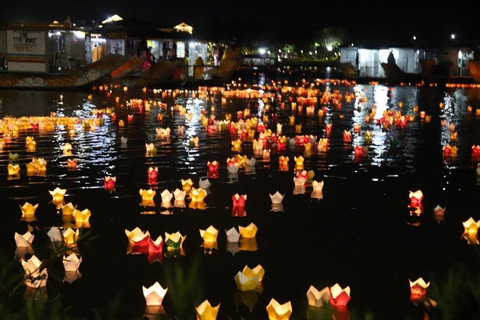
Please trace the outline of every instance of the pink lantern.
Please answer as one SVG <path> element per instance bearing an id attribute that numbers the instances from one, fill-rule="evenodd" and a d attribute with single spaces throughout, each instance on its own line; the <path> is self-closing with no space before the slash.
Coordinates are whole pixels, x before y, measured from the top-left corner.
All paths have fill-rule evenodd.
<path id="1" fill-rule="evenodd" d="M 148 245 L 147 254 L 147 258 L 150 263 L 152 263 L 156 261 L 161 262 L 163 261 L 163 239 L 160 235 L 154 242 L 151 238 L 152 237 L 147 237 L 147 247 Z"/>

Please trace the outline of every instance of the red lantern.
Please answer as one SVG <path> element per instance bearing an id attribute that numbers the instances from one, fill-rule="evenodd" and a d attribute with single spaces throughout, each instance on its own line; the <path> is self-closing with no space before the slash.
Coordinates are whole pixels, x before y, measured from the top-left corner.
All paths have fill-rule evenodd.
<path id="1" fill-rule="evenodd" d="M 163 240 L 160 236 L 155 242 L 150 238 L 152 237 L 148 237 L 148 249 L 147 258 L 150 263 L 152 263 L 156 261 L 161 262 L 163 261 Z"/>
<path id="2" fill-rule="evenodd" d="M 108 176 L 104 178 L 104 189 L 108 191 L 113 191 L 115 188 L 116 177 L 110 177 Z"/>
<path id="3" fill-rule="evenodd" d="M 208 161 L 207 164 L 208 171 L 207 174 L 208 178 L 218 178 L 219 175 L 218 170 L 219 163 L 217 161 L 213 161 L 213 162 Z"/>
<path id="4" fill-rule="evenodd" d="M 247 195 L 242 195 L 241 197 L 238 193 L 232 196 L 233 205 L 232 210 L 232 216 L 238 217 L 242 217 L 246 216 L 245 206 L 247 197 Z"/>
<path id="5" fill-rule="evenodd" d="M 158 169 L 159 168 L 155 167 L 156 168 L 150 167 L 147 172 L 148 174 L 148 183 L 149 185 L 153 185 L 157 184 L 158 173 Z"/>

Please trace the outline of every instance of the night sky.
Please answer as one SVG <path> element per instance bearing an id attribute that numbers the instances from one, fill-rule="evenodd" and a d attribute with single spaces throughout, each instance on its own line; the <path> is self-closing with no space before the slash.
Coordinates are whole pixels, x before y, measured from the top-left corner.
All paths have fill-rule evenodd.
<path id="1" fill-rule="evenodd" d="M 69 15 L 75 24 L 84 24 L 93 21 L 101 21 L 116 13 L 126 19 L 136 19 L 161 27 L 171 27 L 182 22 L 193 25 L 196 32 L 216 37 L 232 36 L 239 40 L 295 42 L 309 41 L 315 32 L 327 28 L 342 28 L 348 36 L 346 41 L 366 44 L 375 42 L 396 41 L 408 43 L 415 34 L 419 41 L 448 41 L 450 34 L 457 33 L 457 39 L 480 40 L 480 25 L 477 21 L 480 7 L 476 1 L 435 2 L 416 0 L 408 0 L 396 2 L 381 1 L 343 1 L 299 0 L 286 2 L 282 1 L 262 1 L 258 0 L 228 1 L 213 0 L 209 1 L 120 1 L 112 2 L 84 0 L 67 2 L 54 0 L 36 1 L 2 3 L 0 14 L 0 25 L 12 22 L 49 22 L 55 20 L 62 21 Z"/>

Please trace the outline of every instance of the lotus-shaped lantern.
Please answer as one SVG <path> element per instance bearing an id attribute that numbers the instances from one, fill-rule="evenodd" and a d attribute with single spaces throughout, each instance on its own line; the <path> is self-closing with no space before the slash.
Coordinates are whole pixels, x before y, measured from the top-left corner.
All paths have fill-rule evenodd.
<path id="1" fill-rule="evenodd" d="M 152 143 L 147 143 L 145 144 L 146 152 L 146 156 L 155 156 L 157 154 L 157 150 L 156 146 Z"/>
<path id="2" fill-rule="evenodd" d="M 280 157 L 279 155 L 279 171 L 288 171 L 289 169 L 289 158 L 290 157 L 281 155 Z"/>
<path id="3" fill-rule="evenodd" d="M 59 228 L 57 227 L 51 227 L 47 233 L 47 235 L 52 243 L 56 243 L 61 242 L 63 243 L 64 239 L 62 234 Z"/>
<path id="4" fill-rule="evenodd" d="M 190 193 L 193 183 L 192 179 L 190 178 L 186 179 L 181 179 L 182 188 L 187 194 L 188 195 Z"/>
<path id="5" fill-rule="evenodd" d="M 246 265 L 243 270 L 237 273 L 234 278 L 237 288 L 241 291 L 248 291 L 257 289 L 263 280 L 264 275 L 265 271 L 261 265 L 257 265 L 256 267 L 252 269 Z"/>
<path id="6" fill-rule="evenodd" d="M 24 221 L 31 222 L 36 220 L 35 215 L 36 209 L 38 208 L 39 204 L 37 204 L 33 205 L 28 202 L 26 202 L 21 206 L 20 207 L 22 214 L 21 220 Z"/>
<path id="7" fill-rule="evenodd" d="M 292 313 L 292 306 L 290 301 L 287 302 L 283 304 L 278 303 L 274 298 L 272 298 L 266 308 L 269 320 L 289 320 Z"/>
<path id="8" fill-rule="evenodd" d="M 443 208 L 439 205 L 437 205 L 433 210 L 434 215 L 434 219 L 439 223 L 443 221 L 444 221 L 444 217 L 446 208 L 445 207 Z"/>
<path id="9" fill-rule="evenodd" d="M 74 231 L 72 228 L 67 228 L 69 229 L 65 229 L 62 234 L 64 242 L 67 247 L 71 249 L 76 249 L 77 247 L 77 241 L 80 236 L 80 232 L 78 229 Z"/>
<path id="10" fill-rule="evenodd" d="M 213 162 L 208 161 L 207 164 L 207 170 L 208 168 L 207 174 L 208 178 L 210 178 L 214 179 L 218 178 L 218 169 L 219 163 L 216 161 L 211 161 Z"/>
<path id="11" fill-rule="evenodd" d="M 148 238 L 150 238 L 150 234 L 149 231 L 143 231 L 138 227 L 137 227 L 130 231 L 126 229 L 125 228 L 125 233 L 128 239 L 128 242 L 127 253 L 147 253 L 148 251 Z"/>
<path id="12" fill-rule="evenodd" d="M 475 221 L 471 216 L 467 221 L 462 222 L 464 229 L 464 231 L 462 236 L 466 241 L 467 239 L 468 244 L 474 245 L 478 245 L 479 243 L 478 234 L 478 230 L 480 226 L 480 219 L 479 221 Z"/>
<path id="13" fill-rule="evenodd" d="M 172 207 L 172 203 L 171 202 L 173 198 L 173 194 L 168 190 L 166 188 L 163 192 L 162 190 L 161 197 L 162 201 L 160 206 L 163 208 L 170 208 Z"/>
<path id="14" fill-rule="evenodd" d="M 148 178 L 147 178 L 149 186 L 150 185 L 155 185 L 157 184 L 158 172 L 158 167 L 149 167 L 149 169 L 147 171 Z"/>
<path id="15" fill-rule="evenodd" d="M 240 238 L 240 234 L 236 229 L 232 227 L 231 229 L 225 230 L 227 239 L 227 242 L 238 242 Z"/>
<path id="16" fill-rule="evenodd" d="M 311 285 L 308 290 L 306 296 L 307 294 L 307 297 L 308 305 L 313 307 L 320 308 L 329 303 L 330 297 L 330 292 L 328 287 L 326 287 L 320 291 L 312 285 Z"/>
<path id="17" fill-rule="evenodd" d="M 72 154 L 72 145 L 69 143 L 65 143 L 63 146 L 62 151 L 63 149 L 63 155 L 67 156 L 71 156 Z"/>
<path id="18" fill-rule="evenodd" d="M 52 197 L 52 203 L 54 203 L 57 207 L 58 209 L 64 202 L 64 197 L 66 193 L 67 190 L 65 189 L 61 189 L 58 187 L 56 187 L 53 191 L 49 191 Z"/>
<path id="19" fill-rule="evenodd" d="M 13 177 L 19 177 L 20 175 L 20 166 L 17 164 L 8 163 L 7 168 L 8 176 Z"/>
<path id="20" fill-rule="evenodd" d="M 45 287 L 47 282 L 48 276 L 48 272 L 46 268 L 42 267 L 42 262 L 34 255 L 28 260 L 21 259 L 21 261 L 25 274 L 24 284 L 28 287 L 35 288 Z"/>
<path id="21" fill-rule="evenodd" d="M 346 306 L 347 304 L 350 300 L 350 287 L 348 286 L 344 288 L 343 288 L 337 283 L 330 287 L 329 286 L 330 298 L 330 304 L 333 306 Z"/>
<path id="22" fill-rule="evenodd" d="M 281 192 L 277 191 L 273 194 L 269 194 L 271 201 L 271 210 L 269 211 L 276 212 L 283 212 L 283 206 L 282 202 L 284 198 L 285 195 L 280 193 Z"/>
<path id="23" fill-rule="evenodd" d="M 241 151 L 242 144 L 242 140 L 241 139 L 237 139 L 231 142 L 232 146 L 232 151 L 239 152 Z"/>
<path id="24" fill-rule="evenodd" d="M 304 177 L 296 177 L 296 175 L 293 179 L 294 185 L 293 195 L 304 194 L 305 192 L 306 178 Z"/>
<path id="25" fill-rule="evenodd" d="M 199 320 L 215 320 L 217 317 L 219 310 L 220 306 L 220 302 L 217 306 L 213 307 L 208 300 L 204 300 L 200 305 L 195 308 L 196 310 L 196 319 Z"/>
<path id="26" fill-rule="evenodd" d="M 183 247 L 182 245 L 186 238 L 186 236 L 182 236 L 180 232 L 178 232 L 170 234 L 166 232 L 165 233 L 165 242 L 166 248 L 169 253 L 174 253 L 172 254 L 173 256 L 180 255 L 184 255 Z"/>
<path id="27" fill-rule="evenodd" d="M 244 226 L 239 226 L 239 232 L 241 236 L 241 238 L 255 238 L 256 234 L 258 230 L 258 228 L 253 222 L 248 225 L 249 226 L 243 227 Z"/>
<path id="28" fill-rule="evenodd" d="M 159 282 L 155 282 L 152 286 L 148 287 L 142 286 L 142 289 L 144 297 L 146 301 L 146 305 L 149 306 L 161 306 L 163 302 L 163 300 L 168 290 L 168 288 L 163 288 L 160 284 Z"/>
<path id="29" fill-rule="evenodd" d="M 147 258 L 150 263 L 152 263 L 156 261 L 161 262 L 163 261 L 163 238 L 159 235 L 155 241 L 151 240 L 153 239 L 149 236 L 147 238 Z"/>
<path id="30" fill-rule="evenodd" d="M 151 189 L 146 190 L 144 189 L 140 189 L 139 192 L 140 195 L 142 200 L 141 203 L 141 205 L 145 207 L 150 206 L 155 206 L 154 199 L 155 194 L 156 196 L 156 191 L 150 188 Z"/>
<path id="31" fill-rule="evenodd" d="M 247 194 L 241 195 L 240 196 L 237 192 L 236 194 L 232 196 L 232 200 L 233 204 L 232 209 L 232 216 L 238 217 L 242 217 L 246 216 L 245 206 L 247 198 Z"/>
<path id="32" fill-rule="evenodd" d="M 16 232 L 15 231 L 14 238 L 16 245 L 17 248 L 26 248 L 30 247 L 33 242 L 33 241 L 35 237 L 36 236 L 28 231 L 24 234 L 23 235 Z"/>
<path id="33" fill-rule="evenodd" d="M 420 216 L 423 212 L 423 208 L 422 201 L 424 196 L 422 190 L 418 190 L 414 192 L 410 191 L 409 192 L 410 203 L 408 207 L 410 208 L 411 215 L 416 214 L 414 215 Z"/>
<path id="34" fill-rule="evenodd" d="M 64 256 L 63 261 L 64 271 L 65 269 L 64 281 L 71 283 L 81 277 L 81 274 L 79 270 L 80 265 L 82 261 L 82 257 L 81 257 L 74 253 L 70 253 L 72 254 L 66 255 Z"/>
<path id="35" fill-rule="evenodd" d="M 187 207 L 186 206 L 185 199 L 186 195 L 186 191 L 182 190 L 181 190 L 177 188 L 174 192 L 173 194 L 174 196 L 174 207 L 183 208 Z"/>
<path id="36" fill-rule="evenodd" d="M 206 209 L 206 205 L 204 201 L 204 200 L 207 195 L 207 191 L 201 188 L 192 188 L 190 193 L 191 201 L 189 204 L 189 208 L 195 209 L 199 209 L 203 210 Z"/>
<path id="37" fill-rule="evenodd" d="M 116 177 L 106 176 L 104 179 L 104 189 L 110 192 L 113 192 L 115 189 Z"/>
<path id="38" fill-rule="evenodd" d="M 295 171 L 300 171 L 304 170 L 304 158 L 303 156 L 299 156 L 299 157 L 294 156 L 295 166 Z"/>
<path id="39" fill-rule="evenodd" d="M 426 283 L 423 278 L 418 278 L 417 280 L 413 281 L 409 280 L 410 286 L 410 301 L 411 301 L 416 305 L 417 305 L 423 302 L 427 298 L 426 295 L 426 291 L 430 284 L 430 282 Z"/>
<path id="40" fill-rule="evenodd" d="M 77 159 L 67 159 L 67 168 L 70 169 L 76 169 L 77 167 Z"/>
<path id="41" fill-rule="evenodd" d="M 321 181 L 319 182 L 315 180 L 312 182 L 312 186 L 313 190 L 311 194 L 311 198 L 319 199 L 319 200 L 323 199 L 323 193 L 324 181 Z"/>
<path id="42" fill-rule="evenodd" d="M 198 148 L 199 146 L 199 137 L 197 136 L 195 137 L 191 137 L 189 143 L 189 147 L 192 148 Z"/>
<path id="43" fill-rule="evenodd" d="M 89 220 L 91 216 L 91 212 L 89 209 L 85 209 L 81 211 L 75 209 L 73 213 L 73 217 L 75 221 L 75 224 L 76 228 L 89 228 L 90 224 Z"/>

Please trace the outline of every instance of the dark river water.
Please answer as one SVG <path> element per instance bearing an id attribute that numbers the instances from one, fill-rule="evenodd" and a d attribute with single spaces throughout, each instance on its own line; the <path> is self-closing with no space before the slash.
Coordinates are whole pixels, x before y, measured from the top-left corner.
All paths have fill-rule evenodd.
<path id="1" fill-rule="evenodd" d="M 347 309 L 334 309 L 339 319 L 423 319 L 423 315 L 450 314 L 456 319 L 466 319 L 479 310 L 479 248 L 463 239 L 464 221 L 480 219 L 478 204 L 480 193 L 476 170 L 479 159 L 472 155 L 472 147 L 480 144 L 479 89 L 372 85 L 352 85 L 336 82 L 301 85 L 271 82 L 259 77 L 256 86 L 242 84 L 224 89 L 124 91 L 120 89 L 81 91 L 0 91 L 1 135 L 4 141 L 0 152 L 1 246 L 6 261 L 13 262 L 12 274 L 23 273 L 21 259 L 28 260 L 34 255 L 42 261 L 49 261 L 47 285 L 42 291 L 50 300 L 61 299 L 62 316 L 78 319 L 108 318 L 109 310 L 119 319 L 195 319 L 195 307 L 205 300 L 220 306 L 217 319 L 268 319 L 267 306 L 273 298 L 281 304 L 291 302 L 293 319 L 331 319 L 330 309 L 309 307 L 306 293 L 312 285 L 319 290 L 337 284 L 351 289 Z M 65 281 L 62 260 L 54 260 L 48 233 L 53 228 L 78 232 L 76 256 L 82 258 L 77 275 Z M 159 255 L 131 251 L 127 234 L 137 227 L 155 240 L 177 232 L 184 236 L 182 252 L 168 252 L 165 242 Z M 77 226 L 62 214 L 62 204 L 53 204 L 50 192 L 57 188 L 65 190 L 64 203 L 92 212 L 87 226 Z M 234 276 L 246 266 L 253 268 L 260 265 L 265 272 L 259 291 L 239 291 Z M 157 283 L 168 290 L 163 301 L 163 313 L 147 310 L 142 288 Z M 410 301 L 410 282 L 421 278 L 430 283 L 426 296 L 438 304 L 433 310 Z M 183 205 L 162 199 L 186 186 L 188 179 L 207 196 L 196 204 L 190 194 Z M 254 223 L 258 230 L 253 240 L 227 243 L 226 230 L 244 228 Z M 16 249 L 15 232 L 22 235 L 29 231 L 36 237 L 26 253 Z M 218 230 L 217 243 L 204 246 L 200 231 L 211 226 Z M 410 194 L 419 191 L 424 195 L 418 215 L 410 212 Z M 244 216 L 234 216 L 233 195 L 246 196 Z M 27 172 L 27 165 L 35 159 L 47 161 L 45 172 Z M 33 220 L 22 218 L 23 204 L 38 204 Z M 227 168 L 228 160 L 244 158 L 251 163 L 236 170 Z M 142 200 L 141 190 L 156 191 L 152 204 Z M 278 192 L 283 196 L 282 207 L 273 206 L 270 196 Z M 105 190 L 104 177 L 116 177 L 114 190 Z M 324 183 L 322 197 L 313 197 L 313 184 Z M 445 209 L 444 219 L 437 223 L 433 210 L 438 206 Z M 12 313 L 22 309 L 22 299 L 10 299 Z M 149 181 L 149 168 L 158 168 L 158 181 Z M 21 167 L 18 175 L 9 175 L 8 164 Z M 35 150 L 26 149 L 27 136 L 36 141 Z M 217 175 L 209 172 L 208 163 L 218 162 Z M 447 144 L 457 149 L 457 154 L 444 155 Z M 322 138 L 329 138 L 328 148 L 317 147 Z M 280 164 L 281 157 L 289 157 L 286 170 Z M 279 136 L 286 141 L 283 149 L 278 147 Z M 155 146 L 156 152 L 147 153 L 147 145 Z M 71 154 L 65 154 L 64 146 L 71 144 Z M 308 174 L 302 189 L 300 175 Z M 77 160 L 76 168 L 69 168 L 67 163 Z M 264 150 L 270 150 L 270 158 L 264 158 Z M 24 287 L 14 292 L 23 296 Z"/>

